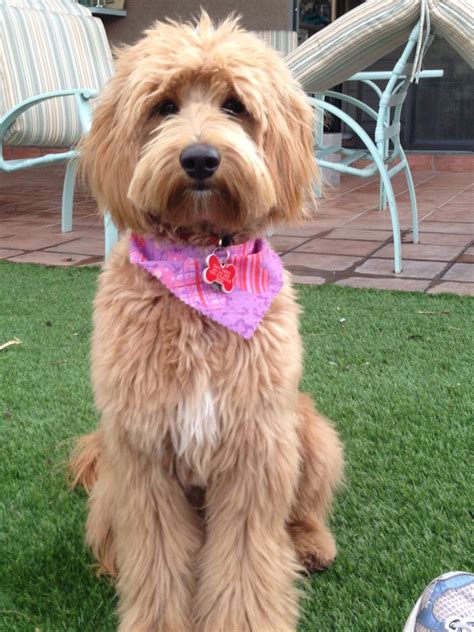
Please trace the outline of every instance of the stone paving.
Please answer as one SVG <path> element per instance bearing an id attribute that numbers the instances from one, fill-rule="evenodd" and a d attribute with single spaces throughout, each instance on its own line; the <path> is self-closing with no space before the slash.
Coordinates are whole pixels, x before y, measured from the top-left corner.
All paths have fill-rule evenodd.
<path id="1" fill-rule="evenodd" d="M 391 225 L 389 213 L 378 211 L 378 179 L 363 180 L 349 176 L 342 177 L 340 185 L 326 188 L 324 198 L 320 200 L 314 220 L 302 226 L 279 229 L 271 240 L 275 249 L 281 254 L 286 267 L 292 271 L 297 282 L 312 284 L 332 283 L 355 287 L 417 291 L 432 293 L 447 292 L 474 295 L 474 176 L 472 172 L 435 171 L 419 169 L 413 170 L 419 209 L 421 239 L 418 245 L 410 243 L 410 208 L 403 175 L 395 177 L 394 183 L 403 235 L 402 254 L 404 271 L 396 276 L 393 272 L 393 247 L 391 243 Z M 65 233 L 60 232 L 60 215 L 63 166 L 27 170 L 13 174 L 0 173 L 0 258 L 11 261 L 66 266 L 98 265 L 103 259 L 103 229 L 97 215 L 94 201 L 82 190 L 76 191 L 73 232 Z"/>

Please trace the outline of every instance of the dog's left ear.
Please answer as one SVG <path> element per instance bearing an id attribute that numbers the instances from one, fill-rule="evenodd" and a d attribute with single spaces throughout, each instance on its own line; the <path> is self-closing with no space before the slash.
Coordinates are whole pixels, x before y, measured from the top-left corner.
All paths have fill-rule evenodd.
<path id="1" fill-rule="evenodd" d="M 272 218 L 275 223 L 293 223 L 308 217 L 314 206 L 313 184 L 318 173 L 314 153 L 314 112 L 307 99 L 305 94 L 293 78 L 285 77 L 286 81 L 282 81 L 276 88 L 277 94 L 269 94 L 266 106 L 267 116 L 267 124 L 263 139 L 264 151 L 273 179 L 277 197 L 277 204 L 272 213 Z"/>

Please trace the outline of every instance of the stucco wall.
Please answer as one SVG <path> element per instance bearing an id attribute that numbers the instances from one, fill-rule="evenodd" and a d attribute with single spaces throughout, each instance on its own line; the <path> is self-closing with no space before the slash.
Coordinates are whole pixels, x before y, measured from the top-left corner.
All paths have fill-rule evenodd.
<path id="1" fill-rule="evenodd" d="M 201 6 L 206 9 L 213 18 L 220 19 L 232 12 L 240 13 L 243 17 L 242 23 L 247 29 L 260 30 L 285 30 L 290 29 L 292 0 L 227 0 L 180 0 L 176 1 L 170 0 L 126 0 L 127 18 L 105 18 L 104 22 L 111 44 L 130 43 L 137 40 L 144 29 L 155 20 L 167 17 L 189 19 L 198 14 Z"/>

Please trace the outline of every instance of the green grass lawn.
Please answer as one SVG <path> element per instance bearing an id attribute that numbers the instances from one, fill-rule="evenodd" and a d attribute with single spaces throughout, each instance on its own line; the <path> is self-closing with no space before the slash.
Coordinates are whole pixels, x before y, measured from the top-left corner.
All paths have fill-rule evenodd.
<path id="1" fill-rule="evenodd" d="M 299 288 L 304 312 L 302 328 L 306 350 L 304 388 L 314 395 L 321 411 L 336 421 L 346 447 L 347 483 L 338 497 L 333 522 L 339 545 L 339 555 L 332 569 L 308 581 L 300 632 L 398 632 L 416 598 L 431 578 L 445 571 L 468 568 L 472 559 L 472 524 L 469 514 L 472 424 L 474 300 L 462 297 L 380 292 L 327 286 Z M 97 276 L 96 269 L 56 269 L 0 262 L 0 345 L 17 336 L 21 344 L 0 351 L 0 632 L 106 632 L 114 630 L 114 590 L 107 580 L 94 578 L 91 558 L 84 545 L 85 495 L 68 491 L 61 466 L 68 453 L 71 438 L 93 428 L 96 422 L 88 375 L 91 304 Z"/>

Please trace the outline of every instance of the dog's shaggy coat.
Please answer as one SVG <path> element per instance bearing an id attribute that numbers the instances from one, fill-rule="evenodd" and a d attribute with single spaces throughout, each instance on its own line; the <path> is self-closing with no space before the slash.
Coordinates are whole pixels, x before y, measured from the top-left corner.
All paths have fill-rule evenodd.
<path id="1" fill-rule="evenodd" d="M 287 273 L 282 288 L 250 341 L 209 320 L 174 297 L 164 285 L 129 261 L 126 237 L 113 250 L 102 273 L 95 302 L 92 353 L 92 382 L 101 419 L 98 431 L 81 439 L 71 465 L 75 478 L 90 492 L 87 539 L 104 572 L 116 576 L 119 599 L 120 632 L 291 632 L 296 629 L 298 595 L 294 583 L 302 564 L 309 570 L 327 567 L 335 556 L 335 543 L 325 522 L 335 487 L 342 475 L 342 450 L 333 426 L 315 412 L 310 398 L 298 392 L 302 368 L 302 352 L 298 329 L 298 309 Z M 82 145 L 82 164 L 101 208 L 109 210 L 118 228 L 139 234 L 206 245 L 220 235 L 231 235 L 235 243 L 263 234 L 273 225 L 302 219 L 311 200 L 311 184 L 315 175 L 311 109 L 278 54 L 229 19 L 216 29 L 204 13 L 196 26 L 158 22 L 140 42 L 119 52 L 115 72 L 95 112 L 92 130 Z M 195 142 L 217 147 L 222 160 L 214 175 L 198 188 L 179 163 L 181 151 Z"/>

